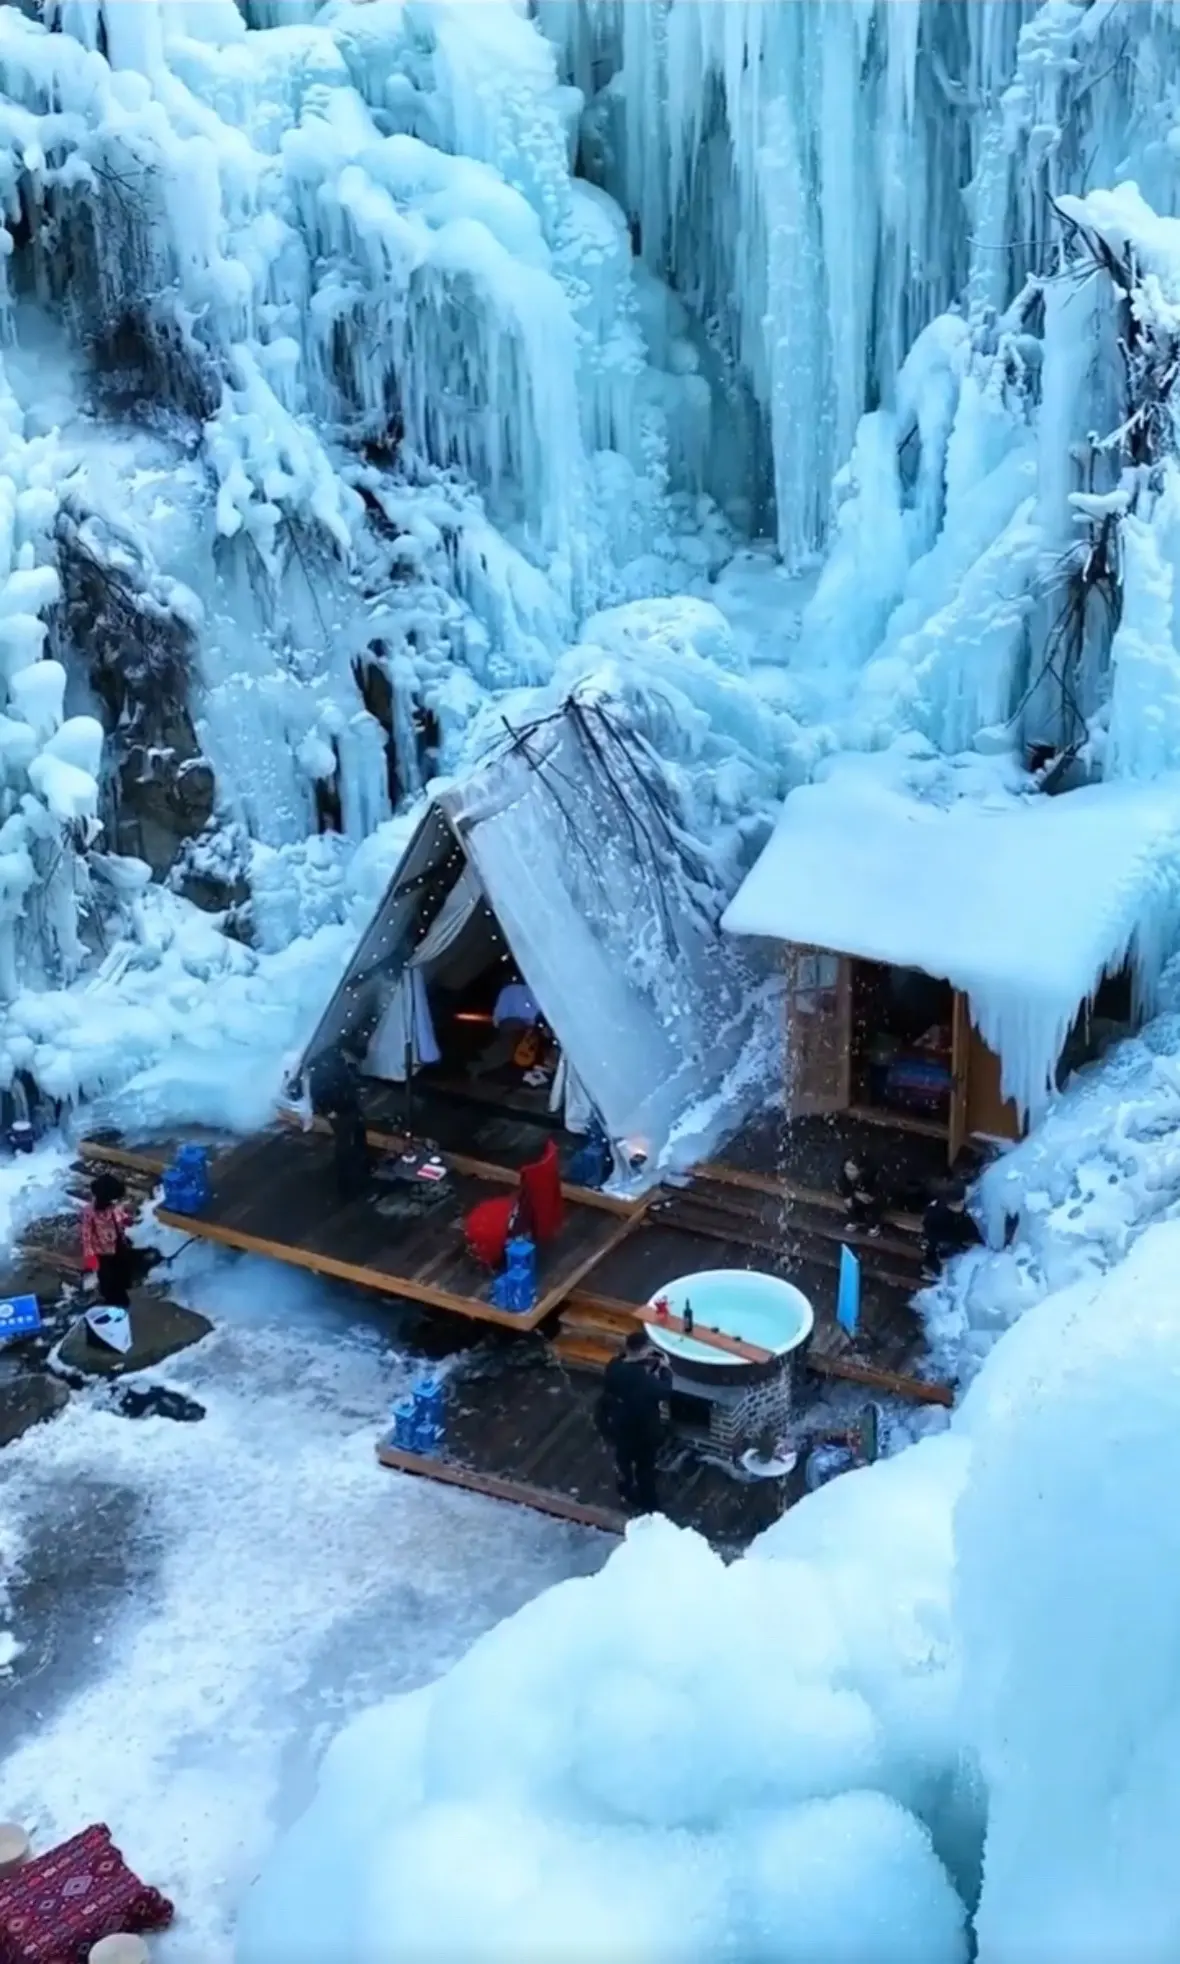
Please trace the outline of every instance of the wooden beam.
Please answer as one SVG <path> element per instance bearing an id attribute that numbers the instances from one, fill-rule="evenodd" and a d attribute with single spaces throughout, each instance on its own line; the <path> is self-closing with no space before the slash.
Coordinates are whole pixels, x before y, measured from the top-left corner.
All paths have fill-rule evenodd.
<path id="1" fill-rule="evenodd" d="M 470 1319 L 485 1321 L 528 1333 L 552 1310 L 549 1298 L 542 1299 L 531 1311 L 519 1314 L 502 1310 L 477 1298 L 463 1296 L 390 1273 L 357 1265 L 326 1254 L 280 1243 L 198 1216 L 187 1216 L 159 1208 L 156 1218 L 163 1226 L 243 1252 L 255 1254 L 389 1296 L 420 1302 Z"/>
<path id="2" fill-rule="evenodd" d="M 702 1178 L 745 1188 L 771 1197 L 794 1199 L 833 1211 L 845 1212 L 845 1204 L 838 1196 L 825 1190 L 805 1186 L 784 1175 L 766 1175 L 731 1167 L 721 1162 L 704 1162 L 693 1171 Z M 897 1210 L 885 1209 L 885 1219 L 913 1234 L 920 1234 L 922 1225 L 920 1217 Z M 675 1189 L 692 1193 L 691 1185 L 686 1189 Z"/>
<path id="3" fill-rule="evenodd" d="M 847 1107 L 847 1116 L 860 1122 L 935 1140 L 949 1143 L 949 1127 L 947 1123 L 934 1120 L 926 1120 L 914 1115 L 883 1110 L 872 1106 L 854 1104 Z"/>
<path id="4" fill-rule="evenodd" d="M 647 1205 L 647 1195 L 633 1201 L 562 1181 L 561 1186 L 563 1197 L 573 1204 L 588 1206 L 631 1220 Z M 488 1161 L 449 1151 L 440 1151 L 439 1156 L 458 1172 L 493 1183 L 515 1186 L 519 1184 L 519 1171 Z M 378 1127 L 366 1125 L 366 1137 L 369 1143 L 384 1151 L 397 1151 L 414 1142 L 407 1134 L 387 1132 Z M 290 1128 L 304 1130 L 296 1114 L 284 1110 L 280 1115 L 281 1122 Z M 330 1134 L 331 1127 L 327 1118 L 315 1117 L 311 1129 L 320 1134 Z"/>
<path id="5" fill-rule="evenodd" d="M 133 1171 L 160 1175 L 171 1163 L 171 1157 L 166 1153 L 106 1144 L 100 1141 L 84 1139 L 78 1145 L 78 1157 L 89 1162 L 107 1163 Z"/>
<path id="6" fill-rule="evenodd" d="M 649 1195 L 637 1203 L 635 1211 L 619 1221 L 616 1227 L 597 1248 L 578 1264 L 540 1300 L 533 1314 L 534 1321 L 538 1322 L 560 1306 L 576 1287 L 578 1283 L 642 1223 L 652 1196 Z"/>
<path id="7" fill-rule="evenodd" d="M 377 1446 L 378 1463 L 391 1469 L 453 1485 L 499 1500 L 525 1506 L 543 1513 L 618 1536 L 626 1530 L 627 1518 L 621 1512 L 580 1502 L 569 1496 L 519 1481 L 462 1467 L 441 1457 L 415 1455 L 383 1443 Z"/>
<path id="8" fill-rule="evenodd" d="M 876 1367 L 843 1353 L 821 1354 L 812 1352 L 806 1358 L 807 1368 L 819 1374 L 861 1384 L 914 1402 L 952 1408 L 955 1402 L 955 1389 L 948 1384 L 923 1380 Z"/>

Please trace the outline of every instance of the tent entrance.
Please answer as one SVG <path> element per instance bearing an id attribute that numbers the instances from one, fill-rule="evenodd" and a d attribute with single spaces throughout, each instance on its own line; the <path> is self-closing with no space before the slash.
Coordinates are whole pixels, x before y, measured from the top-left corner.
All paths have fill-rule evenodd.
<path id="1" fill-rule="evenodd" d="M 563 1104 L 562 1056 L 512 955 L 499 922 L 470 865 L 465 866 L 437 913 L 417 931 L 411 950 L 385 1004 L 366 1054 L 365 1075 L 402 1086 L 412 1077 L 416 1089 L 462 1094 L 512 1112 L 544 1117 Z"/>

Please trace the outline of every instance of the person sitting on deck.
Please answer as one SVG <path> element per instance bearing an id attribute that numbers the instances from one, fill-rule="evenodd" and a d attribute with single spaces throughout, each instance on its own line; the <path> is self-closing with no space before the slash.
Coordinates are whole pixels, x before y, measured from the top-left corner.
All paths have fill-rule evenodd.
<path id="1" fill-rule="evenodd" d="M 133 1254 L 127 1235 L 130 1217 L 123 1203 L 126 1191 L 123 1181 L 111 1173 L 100 1173 L 92 1183 L 90 1200 L 84 1208 L 81 1225 L 83 1264 L 88 1287 L 96 1289 L 104 1306 L 129 1310 Z"/>
<path id="2" fill-rule="evenodd" d="M 973 1246 L 979 1245 L 981 1237 L 976 1224 L 966 1209 L 966 1193 L 962 1185 L 956 1182 L 945 1195 L 933 1197 L 924 1211 L 922 1233 L 923 1271 L 927 1277 L 934 1277 L 946 1262 Z"/>
<path id="3" fill-rule="evenodd" d="M 878 1173 L 868 1162 L 849 1156 L 843 1163 L 837 1184 L 850 1225 L 875 1238 L 881 1233 L 884 1211 L 884 1205 Z"/>
<path id="4" fill-rule="evenodd" d="M 664 1433 L 664 1403 L 670 1388 L 671 1375 L 642 1328 L 628 1334 L 623 1352 L 612 1359 L 605 1372 L 603 1389 L 596 1412 L 598 1430 L 614 1452 L 620 1496 L 625 1506 L 641 1514 L 658 1512 L 656 1465 Z"/>

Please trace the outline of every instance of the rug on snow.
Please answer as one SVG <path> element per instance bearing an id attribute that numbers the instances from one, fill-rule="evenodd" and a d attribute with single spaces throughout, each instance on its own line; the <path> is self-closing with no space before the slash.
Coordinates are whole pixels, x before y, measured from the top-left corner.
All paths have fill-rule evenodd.
<path id="1" fill-rule="evenodd" d="M 105 1936 L 121 1932 L 139 1934 L 164 1928 L 173 1920 L 173 1905 L 161 1893 L 140 1881 L 126 1865 L 105 1825 L 93 1825 L 0 1881 L 0 1964 L 84 1964 L 90 1948 Z"/>

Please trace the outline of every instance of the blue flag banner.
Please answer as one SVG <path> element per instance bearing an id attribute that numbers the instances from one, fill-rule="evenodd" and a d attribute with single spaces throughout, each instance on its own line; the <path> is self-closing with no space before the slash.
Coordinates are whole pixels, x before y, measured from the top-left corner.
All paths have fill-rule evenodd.
<path id="1" fill-rule="evenodd" d="M 851 1338 L 856 1336 L 859 1324 L 861 1279 L 860 1261 L 846 1245 L 842 1245 L 840 1262 L 836 1320 Z"/>
<path id="2" fill-rule="evenodd" d="M 41 1328 L 41 1318 L 37 1296 L 31 1295 L 22 1295 L 7 1299 L 0 1299 L 0 1344 L 9 1339 L 33 1334 Z"/>

